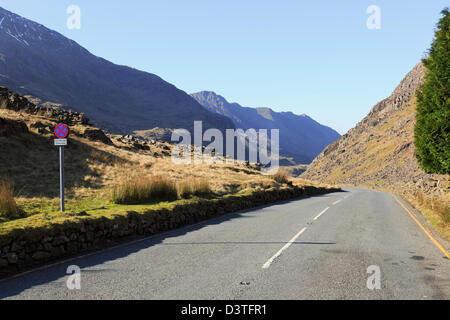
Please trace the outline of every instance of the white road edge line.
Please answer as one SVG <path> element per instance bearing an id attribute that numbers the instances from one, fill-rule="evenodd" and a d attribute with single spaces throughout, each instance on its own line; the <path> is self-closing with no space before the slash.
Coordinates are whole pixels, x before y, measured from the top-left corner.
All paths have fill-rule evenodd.
<path id="1" fill-rule="evenodd" d="M 325 209 L 316 216 L 313 220 L 314 222 L 316 220 L 324 213 L 330 208 L 328 207 Z"/>
<path id="2" fill-rule="evenodd" d="M 295 242 L 295 241 L 307 228 L 305 227 L 302 229 L 288 242 L 274 255 L 262 266 L 263 269 L 267 269 L 276 258 L 280 256 L 282 252 L 288 248 L 291 244 Z"/>
<path id="3" fill-rule="evenodd" d="M 336 201 L 331 205 L 335 205 L 342 201 L 342 199 Z"/>

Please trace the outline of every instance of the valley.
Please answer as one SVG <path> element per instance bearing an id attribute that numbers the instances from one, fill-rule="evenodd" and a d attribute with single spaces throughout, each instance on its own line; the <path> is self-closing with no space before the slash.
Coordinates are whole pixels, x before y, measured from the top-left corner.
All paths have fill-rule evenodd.
<path id="1" fill-rule="evenodd" d="M 450 296 L 450 148 L 449 67 L 450 12 L 445 8 L 435 29 L 433 43 L 421 61 L 414 46 L 430 36 L 425 33 L 404 35 L 394 22 L 370 29 L 371 19 L 382 19 L 379 6 L 363 31 L 356 19 L 343 19 L 350 11 L 340 13 L 338 26 L 330 22 L 322 7 L 315 7 L 320 16 L 307 11 L 308 19 L 301 19 L 281 6 L 264 13 L 247 4 L 228 8 L 213 2 L 206 7 L 191 3 L 176 11 L 173 4 L 130 3 L 118 10 L 111 4 L 110 15 L 121 13 L 125 23 L 118 28 L 99 13 L 96 1 L 82 8 L 72 4 L 69 31 L 46 26 L 0 7 L 0 299 L 111 300 L 362 300 L 448 300 Z M 220 316 L 223 309 L 188 303 L 180 315 Z M 50 25 L 57 20 L 52 10 L 41 13 L 42 23 Z M 411 20 L 411 27 L 432 19 L 431 11 Z M 153 20 L 140 15 L 150 7 L 158 13 Z M 334 128 L 354 127 L 342 136 Z M 314 24 L 308 29 L 297 24 L 305 21 Z M 237 313 L 243 304 L 237 303 L 230 313 Z M 30 13 L 31 2 L 19 12 Z M 88 22 L 81 24 L 81 11 Z M 58 137 L 57 130 L 70 132 Z M 231 8 L 230 17 L 221 14 Z M 126 65 L 111 62 L 126 61 Z"/>

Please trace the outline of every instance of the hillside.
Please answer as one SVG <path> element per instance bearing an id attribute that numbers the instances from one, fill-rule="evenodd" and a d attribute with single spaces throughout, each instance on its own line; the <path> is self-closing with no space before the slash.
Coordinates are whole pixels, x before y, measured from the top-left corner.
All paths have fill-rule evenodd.
<path id="1" fill-rule="evenodd" d="M 199 103 L 209 110 L 216 113 L 227 117 L 231 119 L 236 127 L 246 130 L 250 128 L 259 129 L 280 129 L 280 155 L 289 158 L 293 158 L 296 163 L 310 163 L 326 146 L 340 137 L 340 136 L 335 130 L 320 124 L 306 115 L 297 115 L 290 112 L 276 112 L 269 108 L 254 108 L 244 107 L 236 103 L 230 103 L 223 97 L 212 92 L 205 91 L 191 94 Z"/>
<path id="2" fill-rule="evenodd" d="M 176 182 L 191 181 L 198 179 L 207 179 L 212 192 L 219 195 L 239 192 L 247 189 L 280 187 L 270 176 L 262 176 L 257 165 L 226 164 L 218 158 L 213 164 L 177 165 L 172 162 L 171 155 L 172 144 L 151 140 L 147 141 L 131 135 L 124 136 L 105 133 L 91 124 L 86 115 L 57 108 L 37 106 L 26 98 L 10 91 L 6 88 L 0 86 L 0 164 L 0 181 L 7 178 L 14 186 L 20 202 L 33 211 L 46 210 L 48 204 L 57 204 L 59 185 L 59 171 L 58 150 L 53 144 L 53 128 L 59 121 L 69 125 L 71 132 L 65 154 L 66 191 L 71 209 L 86 205 L 87 207 L 109 202 L 111 189 L 125 181 L 135 178 L 159 175 L 169 178 Z"/>
<path id="3" fill-rule="evenodd" d="M 144 72 L 125 66 L 116 65 L 104 59 L 95 56 L 75 42 L 39 24 L 21 17 L 0 7 L 0 86 L 4 86 L 18 93 L 35 97 L 44 102 L 49 101 L 86 114 L 93 123 L 114 133 L 130 134 L 137 130 L 148 130 L 156 127 L 165 128 L 184 128 L 191 130 L 194 120 L 203 120 L 203 128 L 216 128 L 221 129 L 234 128 L 233 123 L 227 118 L 208 111 L 187 94 L 154 74 Z"/>
<path id="4" fill-rule="evenodd" d="M 421 62 L 413 68 L 389 97 L 376 104 L 367 116 L 352 129 L 336 141 L 328 146 L 312 163 L 300 177 L 317 181 L 344 185 L 361 186 L 391 191 L 401 194 L 419 206 L 427 207 L 441 214 L 445 222 L 450 222 L 450 205 L 449 182 L 448 176 L 427 174 L 419 167 L 415 154 L 414 137 L 414 130 L 416 106 L 415 94 L 419 86 L 424 80 L 425 68 Z"/>

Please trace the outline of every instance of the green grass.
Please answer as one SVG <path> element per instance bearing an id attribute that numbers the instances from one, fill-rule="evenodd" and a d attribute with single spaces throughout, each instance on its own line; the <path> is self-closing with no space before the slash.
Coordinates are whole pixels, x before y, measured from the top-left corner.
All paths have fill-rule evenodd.
<path id="1" fill-rule="evenodd" d="M 235 201 L 242 197 L 244 201 L 250 200 L 252 195 L 257 193 L 262 196 L 264 192 L 269 192 L 277 190 L 291 189 L 284 187 L 276 187 L 265 190 L 251 189 L 243 190 L 237 193 L 221 195 L 216 194 L 212 194 L 206 199 L 203 197 L 193 196 L 188 199 L 181 199 L 170 201 L 155 201 L 145 204 L 118 204 L 111 201 L 105 203 L 98 199 L 89 199 L 81 201 L 81 204 L 76 204 L 77 199 L 69 199 L 67 202 L 68 211 L 61 213 L 56 205 L 58 199 L 43 201 L 42 208 L 42 212 L 34 214 L 24 218 L 13 220 L 0 222 L 0 245 L 8 241 L 18 232 L 46 232 L 45 230 L 56 226 L 60 226 L 67 223 L 79 223 L 88 219 L 95 220 L 104 218 L 109 219 L 113 219 L 118 216 L 127 217 L 130 212 L 141 214 L 149 214 L 164 211 L 169 214 L 175 207 L 180 206 L 185 207 L 189 211 L 189 205 L 197 204 L 201 201 L 201 206 L 212 207 L 217 206 L 217 202 L 230 200 Z M 39 205 L 28 204 L 28 208 L 33 208 L 38 211 Z M 77 214 L 81 211 L 84 211 L 83 215 Z"/>
<path id="2" fill-rule="evenodd" d="M 149 211 L 156 211 L 165 209 L 171 211 L 176 205 L 183 205 L 192 204 L 198 202 L 199 200 L 213 202 L 230 197 L 244 197 L 252 194 L 255 190 L 246 190 L 235 194 L 230 194 L 222 196 L 217 196 L 206 200 L 196 196 L 189 199 L 182 199 L 171 201 L 162 201 L 145 204 L 133 204 L 123 205 L 110 202 L 106 203 L 101 207 L 96 207 L 97 200 L 85 203 L 85 205 L 91 203 L 91 208 L 83 211 L 88 215 L 76 216 L 78 210 L 72 211 L 69 210 L 64 213 L 59 212 L 58 210 L 51 212 L 52 206 L 45 207 L 45 212 L 32 215 L 22 219 L 0 222 L 0 236 L 6 235 L 13 230 L 31 228 L 46 228 L 56 224 L 61 224 L 67 222 L 78 222 L 85 219 L 96 219 L 101 217 L 110 218 L 119 215 L 126 215 L 131 211 L 142 214 Z"/>
<path id="3" fill-rule="evenodd" d="M 41 213 L 46 214 L 56 212 L 58 212 L 60 208 L 60 200 L 57 198 L 53 199 L 45 198 L 40 198 L 38 199 L 29 199 L 31 200 L 23 199 L 19 199 L 18 201 L 20 205 L 26 213 L 26 216 L 29 216 Z M 82 212 L 88 210 L 93 210 L 103 208 L 108 201 L 101 199 L 91 199 L 65 198 L 65 208 L 67 212 L 72 213 L 77 213 Z"/>

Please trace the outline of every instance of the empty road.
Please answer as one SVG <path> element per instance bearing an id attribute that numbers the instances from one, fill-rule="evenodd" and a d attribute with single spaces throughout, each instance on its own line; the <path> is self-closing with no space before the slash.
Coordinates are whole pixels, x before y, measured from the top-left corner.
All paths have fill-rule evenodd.
<path id="1" fill-rule="evenodd" d="M 391 194 L 369 190 L 349 188 L 341 192 L 301 199 L 244 211 L 220 217 L 158 235 L 63 262 L 0 281 L 0 298 L 7 299 L 450 299 L 450 261 L 445 255 L 447 243 L 443 252 Z M 81 289 L 69 290 L 66 284 L 68 278 L 67 269 L 71 265 L 80 266 Z"/>

